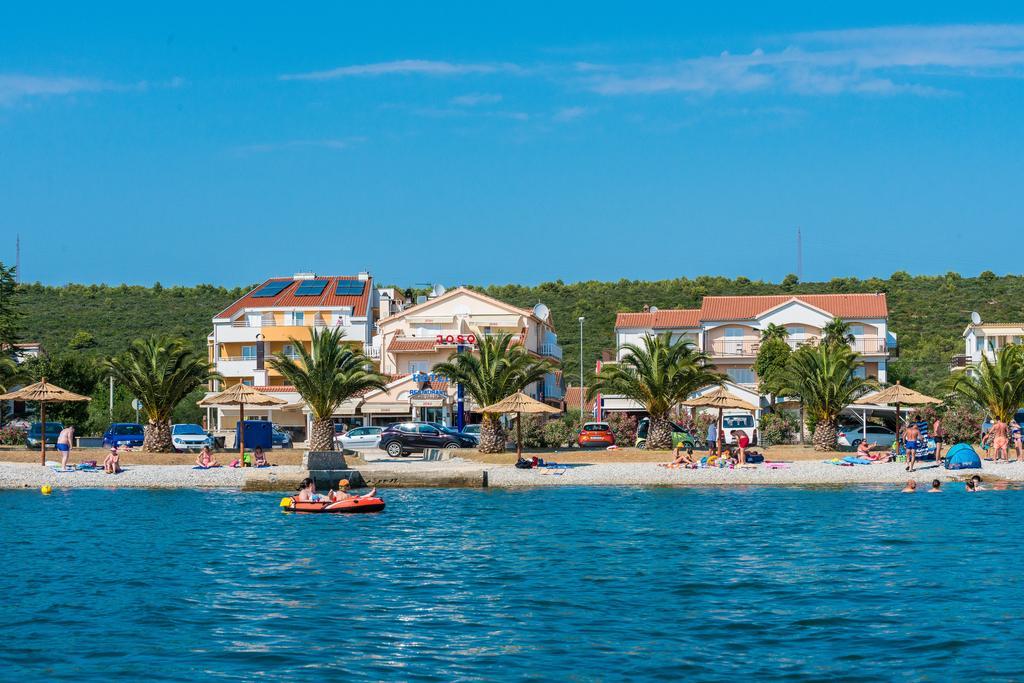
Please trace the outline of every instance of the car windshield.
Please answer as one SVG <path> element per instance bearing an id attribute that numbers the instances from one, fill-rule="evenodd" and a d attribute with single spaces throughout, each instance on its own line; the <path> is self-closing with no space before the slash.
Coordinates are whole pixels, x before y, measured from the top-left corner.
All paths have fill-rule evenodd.
<path id="1" fill-rule="evenodd" d="M 49 435 L 59 434 L 63 429 L 63 425 L 60 423 L 52 423 L 48 422 L 46 425 L 46 433 Z M 41 433 L 41 423 L 32 423 L 30 431 L 36 434 Z"/>
<path id="2" fill-rule="evenodd" d="M 753 417 L 749 415 L 743 415 L 739 416 L 727 416 L 723 418 L 723 429 L 734 429 L 751 428 L 754 426 Z"/>
<path id="3" fill-rule="evenodd" d="M 173 426 L 172 431 L 173 435 L 205 435 L 205 433 L 199 425 L 193 424 L 179 424 Z"/>
<path id="4" fill-rule="evenodd" d="M 143 436 L 143 427 L 140 425 L 130 424 L 132 425 L 118 425 L 113 428 L 112 432 L 114 435 L 125 436 Z"/>

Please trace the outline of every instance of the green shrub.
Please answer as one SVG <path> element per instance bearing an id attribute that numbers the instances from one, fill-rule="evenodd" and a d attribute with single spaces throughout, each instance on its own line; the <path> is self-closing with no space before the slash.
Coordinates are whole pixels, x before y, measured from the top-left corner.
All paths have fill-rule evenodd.
<path id="1" fill-rule="evenodd" d="M 638 421 L 635 417 L 625 413 L 614 412 L 610 414 L 607 420 L 609 427 L 615 438 L 615 443 L 620 447 L 633 446 L 636 440 Z"/>
<path id="2" fill-rule="evenodd" d="M 547 421 L 547 417 L 540 415 L 521 415 L 522 427 L 523 449 L 538 448 L 544 448 L 547 444 L 545 438 L 545 428 Z M 515 448 L 517 442 L 518 430 L 513 422 L 508 431 L 509 443 Z"/>
<path id="3" fill-rule="evenodd" d="M 544 427 L 544 437 L 545 447 L 550 448 L 558 448 L 571 445 L 575 440 L 581 426 L 581 422 L 579 414 L 567 413 L 561 419 L 551 420 Z"/>
<path id="4" fill-rule="evenodd" d="M 759 444 L 765 446 L 769 446 L 793 442 L 798 428 L 798 419 L 792 415 L 783 411 L 763 413 L 760 419 L 758 428 Z"/>
<path id="5" fill-rule="evenodd" d="M 0 445 L 13 446 L 22 446 L 26 443 L 27 430 L 18 428 L 11 426 L 5 426 L 0 429 Z"/>
<path id="6" fill-rule="evenodd" d="M 986 415 L 985 411 L 963 400 L 958 399 L 949 404 L 941 419 L 943 428 L 947 435 L 947 443 L 965 442 L 970 444 L 977 443 L 981 436 L 981 425 Z"/>

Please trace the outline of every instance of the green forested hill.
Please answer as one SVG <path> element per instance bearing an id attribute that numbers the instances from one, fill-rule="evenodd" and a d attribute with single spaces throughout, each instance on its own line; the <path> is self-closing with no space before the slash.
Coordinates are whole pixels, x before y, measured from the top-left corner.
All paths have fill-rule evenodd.
<path id="1" fill-rule="evenodd" d="M 861 292 L 882 291 L 888 293 L 891 329 L 899 336 L 900 358 L 892 365 L 891 376 L 927 391 L 948 375 L 949 356 L 963 351 L 960 335 L 972 310 L 978 310 L 985 321 L 1024 321 L 1024 277 L 998 276 L 987 272 L 976 278 L 963 278 L 953 273 L 933 278 L 897 273 L 887 279 L 837 279 L 827 282 L 796 283 L 793 277 L 782 283 L 712 277 L 682 278 L 673 280 L 564 283 L 558 280 L 533 287 L 506 285 L 480 288 L 493 296 L 527 308 L 540 301 L 550 306 L 565 354 L 566 377 L 578 382 L 578 316 L 586 316 L 585 355 L 588 373 L 602 348 L 612 348 L 615 313 L 639 310 L 645 303 L 663 308 L 698 307 L 704 294 L 751 294 Z M 72 344 L 79 353 L 107 355 L 121 350 L 136 337 L 157 333 L 181 334 L 201 349 L 211 328 L 210 317 L 244 292 L 246 287 L 231 289 L 206 285 L 190 287 L 85 286 L 52 287 L 35 284 L 23 286 L 24 338 L 41 341 L 51 354 L 67 351 Z"/>

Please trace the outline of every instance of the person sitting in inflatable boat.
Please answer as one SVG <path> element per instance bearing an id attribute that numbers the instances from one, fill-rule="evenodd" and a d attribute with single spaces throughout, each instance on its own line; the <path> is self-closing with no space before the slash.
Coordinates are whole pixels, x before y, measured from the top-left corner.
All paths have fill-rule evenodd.
<path id="1" fill-rule="evenodd" d="M 331 501 L 336 502 L 346 500 L 364 499 L 376 497 L 376 488 L 371 489 L 369 493 L 361 495 L 356 495 L 349 493 L 350 483 L 348 479 L 343 479 L 338 482 L 339 491 L 330 491 L 327 497 Z"/>
<path id="2" fill-rule="evenodd" d="M 356 495 L 348 494 L 349 481 L 346 479 L 339 480 L 339 491 L 332 490 L 326 495 L 317 493 L 315 483 L 312 478 L 307 477 L 300 482 L 298 493 L 294 499 L 299 502 L 337 502 L 346 500 L 371 498 L 375 497 L 376 489 L 372 489 L 369 493 L 362 495 Z"/>

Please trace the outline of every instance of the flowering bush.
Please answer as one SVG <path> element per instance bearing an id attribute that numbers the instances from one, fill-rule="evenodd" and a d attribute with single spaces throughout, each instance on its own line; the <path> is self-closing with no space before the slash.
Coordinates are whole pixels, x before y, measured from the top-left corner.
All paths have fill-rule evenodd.
<path id="1" fill-rule="evenodd" d="M 24 445 L 27 437 L 27 430 L 11 426 L 5 426 L 0 429 L 0 445 Z"/>
<path id="2" fill-rule="evenodd" d="M 634 417 L 625 413 L 616 413 L 610 414 L 607 420 L 610 429 L 615 437 L 615 443 L 620 447 L 624 447 L 633 446 L 636 440 L 638 420 Z"/>
<path id="3" fill-rule="evenodd" d="M 543 430 L 545 446 L 549 448 L 557 448 L 570 445 L 574 442 L 582 423 L 581 423 L 579 414 L 567 413 L 560 419 L 552 420 L 546 423 Z"/>
<path id="4" fill-rule="evenodd" d="M 798 419 L 791 414 L 783 411 L 777 412 L 767 412 L 762 415 L 759 421 L 759 445 L 770 446 L 792 442 L 798 427 Z"/>
<path id="5" fill-rule="evenodd" d="M 947 408 L 941 419 L 943 428 L 946 433 L 947 443 L 954 443 L 965 442 L 971 444 L 978 442 L 981 436 L 981 425 L 985 418 L 986 413 L 972 404 L 962 400 L 954 400 Z"/>

